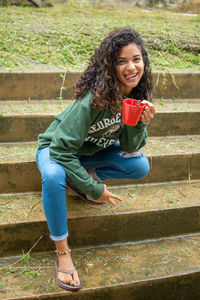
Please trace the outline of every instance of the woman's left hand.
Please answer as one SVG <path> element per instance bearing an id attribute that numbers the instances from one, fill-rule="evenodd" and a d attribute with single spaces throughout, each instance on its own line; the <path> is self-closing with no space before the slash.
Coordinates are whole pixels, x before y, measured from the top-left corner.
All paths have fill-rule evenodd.
<path id="1" fill-rule="evenodd" d="M 146 105 L 141 115 L 141 121 L 144 123 L 149 122 L 154 116 L 156 114 L 155 107 L 152 103 L 146 100 L 143 100 L 142 103 L 146 104 Z"/>

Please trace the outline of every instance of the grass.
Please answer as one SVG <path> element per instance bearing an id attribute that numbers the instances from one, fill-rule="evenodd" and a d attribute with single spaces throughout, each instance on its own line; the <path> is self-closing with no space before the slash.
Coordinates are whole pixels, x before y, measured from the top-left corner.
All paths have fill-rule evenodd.
<path id="1" fill-rule="evenodd" d="M 73 5 L 61 4 L 55 3 L 53 8 L 16 7 L 12 6 L 0 7 L 0 70 L 39 70 L 52 69 L 81 70 L 85 68 L 91 55 L 104 37 L 112 30 L 118 27 L 127 26 L 131 26 L 140 32 L 146 42 L 146 46 L 151 61 L 152 69 L 156 70 L 173 70 L 178 69 L 199 70 L 200 55 L 199 30 L 200 16 L 185 16 L 179 13 L 155 9 L 148 13 L 138 8 L 125 5 L 97 4 L 90 5 L 86 2 L 82 5 L 75 4 L 75 0 Z"/>

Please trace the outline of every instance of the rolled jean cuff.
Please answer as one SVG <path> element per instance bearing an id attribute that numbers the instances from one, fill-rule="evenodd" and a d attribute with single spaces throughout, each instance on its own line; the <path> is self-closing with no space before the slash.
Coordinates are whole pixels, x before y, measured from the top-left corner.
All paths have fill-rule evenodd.
<path id="1" fill-rule="evenodd" d="M 50 235 L 50 238 L 54 241 L 60 241 L 65 239 L 68 238 L 68 233 L 65 234 L 61 236 L 54 236 Z"/>

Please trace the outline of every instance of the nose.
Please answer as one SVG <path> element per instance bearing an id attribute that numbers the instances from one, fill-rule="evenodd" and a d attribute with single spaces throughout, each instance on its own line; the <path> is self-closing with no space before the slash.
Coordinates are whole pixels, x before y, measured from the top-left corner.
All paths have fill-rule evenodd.
<path id="1" fill-rule="evenodd" d="M 135 65 L 133 61 L 132 60 L 128 62 L 127 69 L 132 71 L 133 70 L 135 69 Z"/>

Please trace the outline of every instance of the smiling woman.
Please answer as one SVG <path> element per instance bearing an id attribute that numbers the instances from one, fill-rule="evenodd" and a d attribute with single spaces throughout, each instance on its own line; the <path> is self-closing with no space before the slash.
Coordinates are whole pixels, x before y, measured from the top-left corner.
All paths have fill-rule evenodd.
<path id="1" fill-rule="evenodd" d="M 134 87 L 134 99 L 147 100 L 151 101 L 152 87 L 152 83 L 151 72 L 148 55 L 144 47 L 144 43 L 137 31 L 127 28 L 122 29 L 118 29 L 110 33 L 103 41 L 92 57 L 88 67 L 76 85 L 75 97 L 79 99 L 86 95 L 88 87 L 95 96 L 92 99 L 91 105 L 95 108 L 104 109 L 102 108 L 110 109 L 113 113 L 120 109 L 123 96 L 129 96 Z M 132 74 L 136 75 L 135 79 L 130 79 L 123 76 L 125 75 L 129 75 Z M 128 87 L 128 95 L 126 95 L 126 91 L 123 90 Z M 137 64 L 139 70 L 133 70 Z"/>
<path id="2" fill-rule="evenodd" d="M 116 201 L 124 201 L 121 197 L 110 192 L 105 184 L 106 180 L 137 180 L 146 176 L 150 169 L 148 159 L 139 151 L 147 142 L 147 123 L 155 116 L 155 108 L 151 101 L 152 84 L 148 56 L 144 48 L 143 42 L 139 34 L 131 28 L 120 28 L 110 33 L 103 41 L 93 55 L 87 68 L 77 83 L 75 93 L 76 100 L 58 115 L 46 131 L 38 136 L 39 147 L 36 158 L 42 179 L 43 203 L 44 210 L 50 232 L 51 239 L 55 242 L 56 250 L 56 275 L 58 284 L 63 288 L 74 291 L 81 288 L 82 284 L 77 272 L 73 264 L 67 240 L 68 236 L 66 201 L 66 188 L 70 189 L 84 202 L 94 205 L 101 205 L 110 204 L 116 207 Z M 140 121 L 133 126 L 128 126 L 122 123 L 122 103 L 125 96 L 134 98 L 146 103 Z"/>

